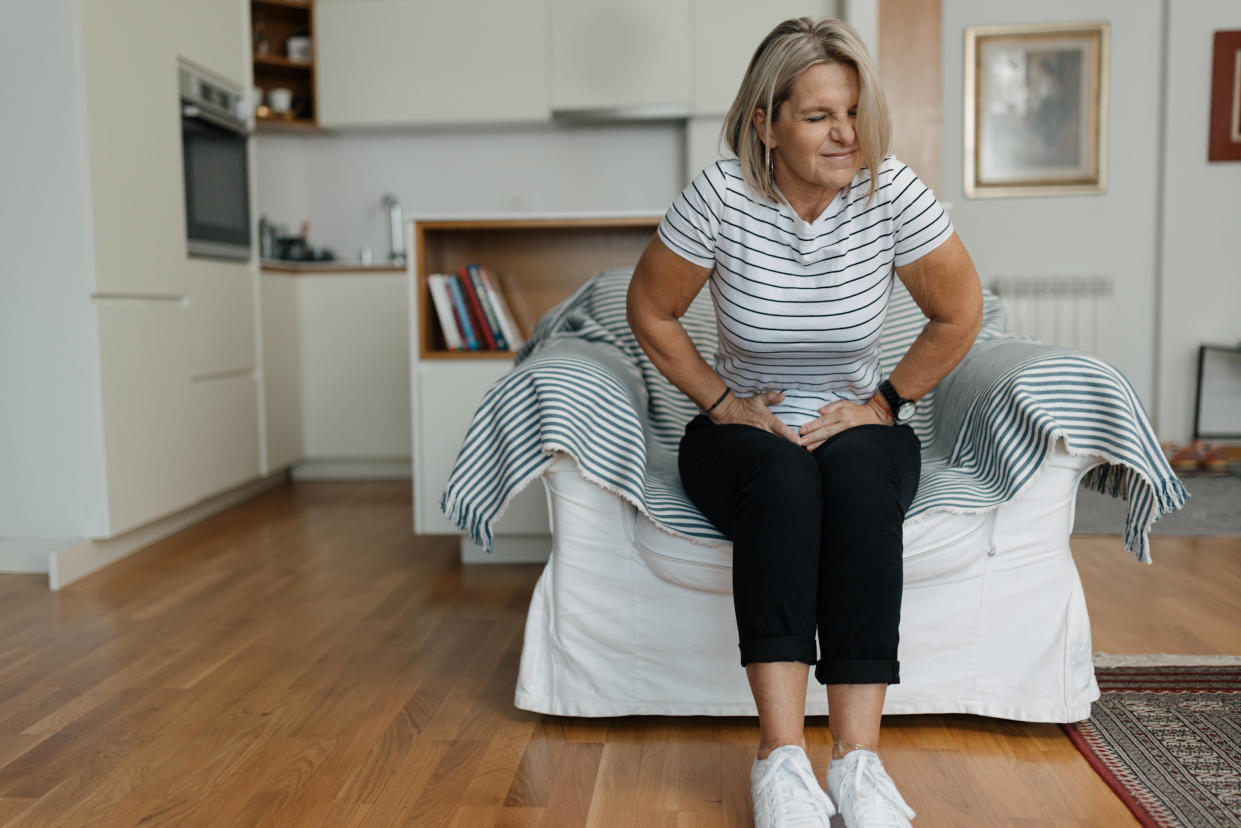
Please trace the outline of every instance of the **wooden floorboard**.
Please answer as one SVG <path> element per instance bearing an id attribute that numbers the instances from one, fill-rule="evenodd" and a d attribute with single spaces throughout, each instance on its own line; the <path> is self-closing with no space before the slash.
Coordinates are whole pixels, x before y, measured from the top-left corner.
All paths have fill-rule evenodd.
<path id="1" fill-rule="evenodd" d="M 538 566 L 461 567 L 455 538 L 412 536 L 410 484 L 398 482 L 303 483 L 282 486 L 159 542 L 55 594 L 40 576 L 0 575 L 0 826 L 455 826 L 459 828 L 607 827 L 682 828 L 749 825 L 748 775 L 758 731 L 751 718 L 639 717 L 597 720 L 537 716 L 511 707 L 525 614 Z M 905 716 L 884 721 L 884 759 L 924 826 L 1135 825 L 1134 820 L 1056 727 L 961 716 Z M 1241 538 L 1153 538 L 1154 567 L 1136 564 L 1114 536 L 1079 536 L 1072 542 L 1091 611 L 1095 649 L 1111 652 L 1241 653 Z M 831 750 L 826 720 L 813 720 L 807 734 L 809 754 L 821 771 Z"/>

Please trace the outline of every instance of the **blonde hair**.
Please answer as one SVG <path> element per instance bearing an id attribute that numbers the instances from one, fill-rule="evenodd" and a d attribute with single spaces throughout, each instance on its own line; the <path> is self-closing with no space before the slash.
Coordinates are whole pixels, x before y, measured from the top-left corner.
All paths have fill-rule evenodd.
<path id="1" fill-rule="evenodd" d="M 760 43 L 749 64 L 736 97 L 726 116 L 722 131 L 723 140 L 740 161 L 743 176 L 749 187 L 773 201 L 779 201 L 771 175 L 771 153 L 753 125 L 753 114 L 757 109 L 766 112 L 765 124 L 768 130 L 779 114 L 780 107 L 790 96 L 793 83 L 809 67 L 824 63 L 840 63 L 852 66 L 858 74 L 859 92 L 856 127 L 862 161 L 872 172 L 868 197 L 873 196 L 879 167 L 891 143 L 891 119 L 884 92 L 874 63 L 857 33 L 842 20 L 831 18 L 814 21 L 805 17 L 786 20 L 775 27 Z"/>

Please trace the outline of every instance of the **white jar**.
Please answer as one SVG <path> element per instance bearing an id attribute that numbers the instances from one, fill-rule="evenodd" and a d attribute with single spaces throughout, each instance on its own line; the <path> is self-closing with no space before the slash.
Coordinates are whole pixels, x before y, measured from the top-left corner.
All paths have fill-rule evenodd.
<path id="1" fill-rule="evenodd" d="M 289 60 L 301 62 L 309 62 L 311 58 L 311 41 L 309 37 L 303 36 L 296 36 L 287 38 L 286 47 L 286 54 Z"/>
<path id="2" fill-rule="evenodd" d="M 269 89 L 267 95 L 268 104 L 273 111 L 280 113 L 288 112 L 291 108 L 292 90 L 282 87 Z"/>

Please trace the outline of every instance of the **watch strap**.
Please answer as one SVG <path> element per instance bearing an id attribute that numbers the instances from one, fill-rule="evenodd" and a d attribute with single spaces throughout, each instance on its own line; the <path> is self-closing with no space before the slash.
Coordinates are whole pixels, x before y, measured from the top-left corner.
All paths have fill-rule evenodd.
<path id="1" fill-rule="evenodd" d="M 910 401 L 901 397 L 888 379 L 884 379 L 880 384 L 878 389 L 888 406 L 894 420 L 898 418 L 902 405 Z"/>

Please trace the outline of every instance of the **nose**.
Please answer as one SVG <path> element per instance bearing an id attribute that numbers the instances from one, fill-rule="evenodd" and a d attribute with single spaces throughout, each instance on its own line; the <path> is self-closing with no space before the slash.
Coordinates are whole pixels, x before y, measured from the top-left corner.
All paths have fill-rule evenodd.
<path id="1" fill-rule="evenodd" d="M 830 135 L 833 141 L 842 146 L 850 148 L 854 146 L 856 137 L 856 129 L 855 124 L 852 118 L 835 120 Z"/>

